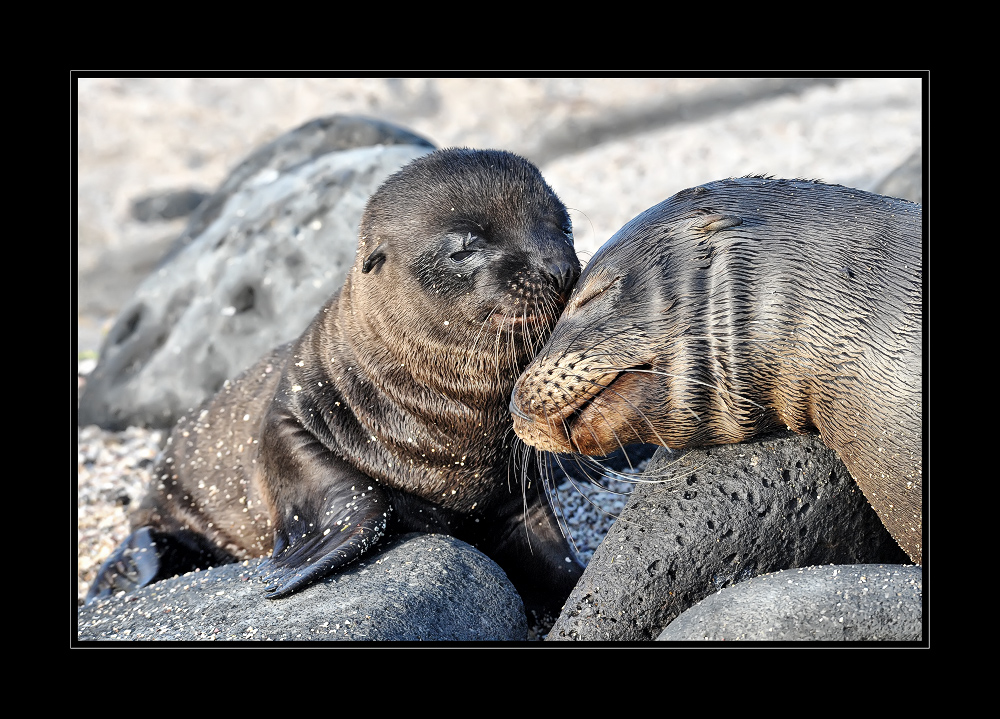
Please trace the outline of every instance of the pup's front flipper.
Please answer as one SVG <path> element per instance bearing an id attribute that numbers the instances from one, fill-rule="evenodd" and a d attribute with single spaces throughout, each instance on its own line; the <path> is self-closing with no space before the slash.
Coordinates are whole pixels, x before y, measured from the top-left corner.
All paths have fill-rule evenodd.
<path id="1" fill-rule="evenodd" d="M 305 471 L 275 483 L 279 490 L 275 497 L 275 513 L 277 525 L 274 532 L 274 549 L 271 557 L 258 568 L 257 575 L 268 582 L 266 597 L 273 599 L 285 596 L 345 566 L 359 557 L 384 535 L 391 511 L 387 496 L 377 483 L 325 450 L 316 441 L 310 452 L 297 449 L 299 457 L 307 457 Z"/>

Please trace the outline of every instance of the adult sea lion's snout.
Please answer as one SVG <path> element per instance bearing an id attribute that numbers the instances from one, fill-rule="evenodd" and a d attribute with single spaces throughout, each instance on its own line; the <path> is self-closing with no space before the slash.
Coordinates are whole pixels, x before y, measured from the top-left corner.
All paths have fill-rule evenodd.
<path id="1" fill-rule="evenodd" d="M 653 441 L 649 437 L 654 430 L 644 418 L 642 409 L 627 398 L 643 394 L 642 376 L 627 370 L 597 370 L 592 366 L 578 367 L 570 361 L 563 366 L 523 374 L 513 390 L 509 407 L 514 423 L 515 432 L 526 442 L 542 450 L 561 453 L 577 453 L 591 456 L 608 454 L 628 444 Z"/>

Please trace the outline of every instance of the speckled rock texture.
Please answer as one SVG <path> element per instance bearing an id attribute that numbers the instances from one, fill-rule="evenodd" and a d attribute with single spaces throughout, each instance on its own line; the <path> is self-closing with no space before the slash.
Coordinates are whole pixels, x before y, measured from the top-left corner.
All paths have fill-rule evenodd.
<path id="1" fill-rule="evenodd" d="M 404 535 L 342 572 L 281 600 L 265 599 L 263 582 L 245 579 L 261 561 L 225 565 L 159 582 L 134 592 L 80 608 L 78 618 L 78 641 L 211 641 L 228 640 L 251 641 L 525 641 L 527 630 L 522 601 L 501 569 L 482 553 L 457 539 L 442 535 Z"/>
<path id="2" fill-rule="evenodd" d="M 683 613 L 660 634 L 658 641 L 849 641 L 918 642 L 923 639 L 923 570 L 916 566 L 868 564 L 864 565 L 836 565 L 791 569 L 750 579 L 708 597 Z"/>
<path id="3" fill-rule="evenodd" d="M 679 456 L 658 450 L 643 476 L 664 479 L 663 483 L 640 485 L 598 549 L 547 637 L 547 641 L 650 641 L 682 612 L 715 591 L 764 573 L 821 564 L 910 563 L 906 555 L 891 538 L 838 457 L 815 435 L 797 435 L 787 432 L 742 444 L 693 450 Z"/>

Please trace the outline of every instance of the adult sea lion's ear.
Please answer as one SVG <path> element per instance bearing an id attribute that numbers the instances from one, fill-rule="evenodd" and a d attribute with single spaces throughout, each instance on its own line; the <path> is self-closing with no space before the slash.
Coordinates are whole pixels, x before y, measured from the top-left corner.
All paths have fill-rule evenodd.
<path id="1" fill-rule="evenodd" d="M 385 251 L 386 243 L 381 243 L 371 252 L 362 265 L 362 273 L 367 273 L 386 259 Z"/>

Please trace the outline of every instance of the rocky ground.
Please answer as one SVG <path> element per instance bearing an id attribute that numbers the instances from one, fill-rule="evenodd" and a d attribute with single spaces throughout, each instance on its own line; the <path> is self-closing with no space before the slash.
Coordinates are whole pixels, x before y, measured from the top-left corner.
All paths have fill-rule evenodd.
<path id="1" fill-rule="evenodd" d="M 362 114 L 396 122 L 442 146 L 496 147 L 519 152 L 535 162 L 571 211 L 579 252 L 584 260 L 632 216 L 681 189 L 710 180 L 753 173 L 815 178 L 870 190 L 921 146 L 921 81 L 913 78 L 721 80 L 700 78 L 586 79 L 203 79 L 83 78 L 78 84 L 78 390 L 118 309 L 184 226 L 184 210 L 142 201 L 147 198 L 194 197 L 215 187 L 232 167 L 257 146 L 314 117 L 334 113 Z M 100 562 L 126 534 L 125 507 L 140 496 L 163 433 L 133 428 L 117 434 L 89 427 L 78 429 L 77 595 L 81 597 Z M 592 551 L 608 523 L 569 487 L 560 493 L 584 554 Z M 617 496 L 598 492 L 597 501 L 616 505 Z"/>

